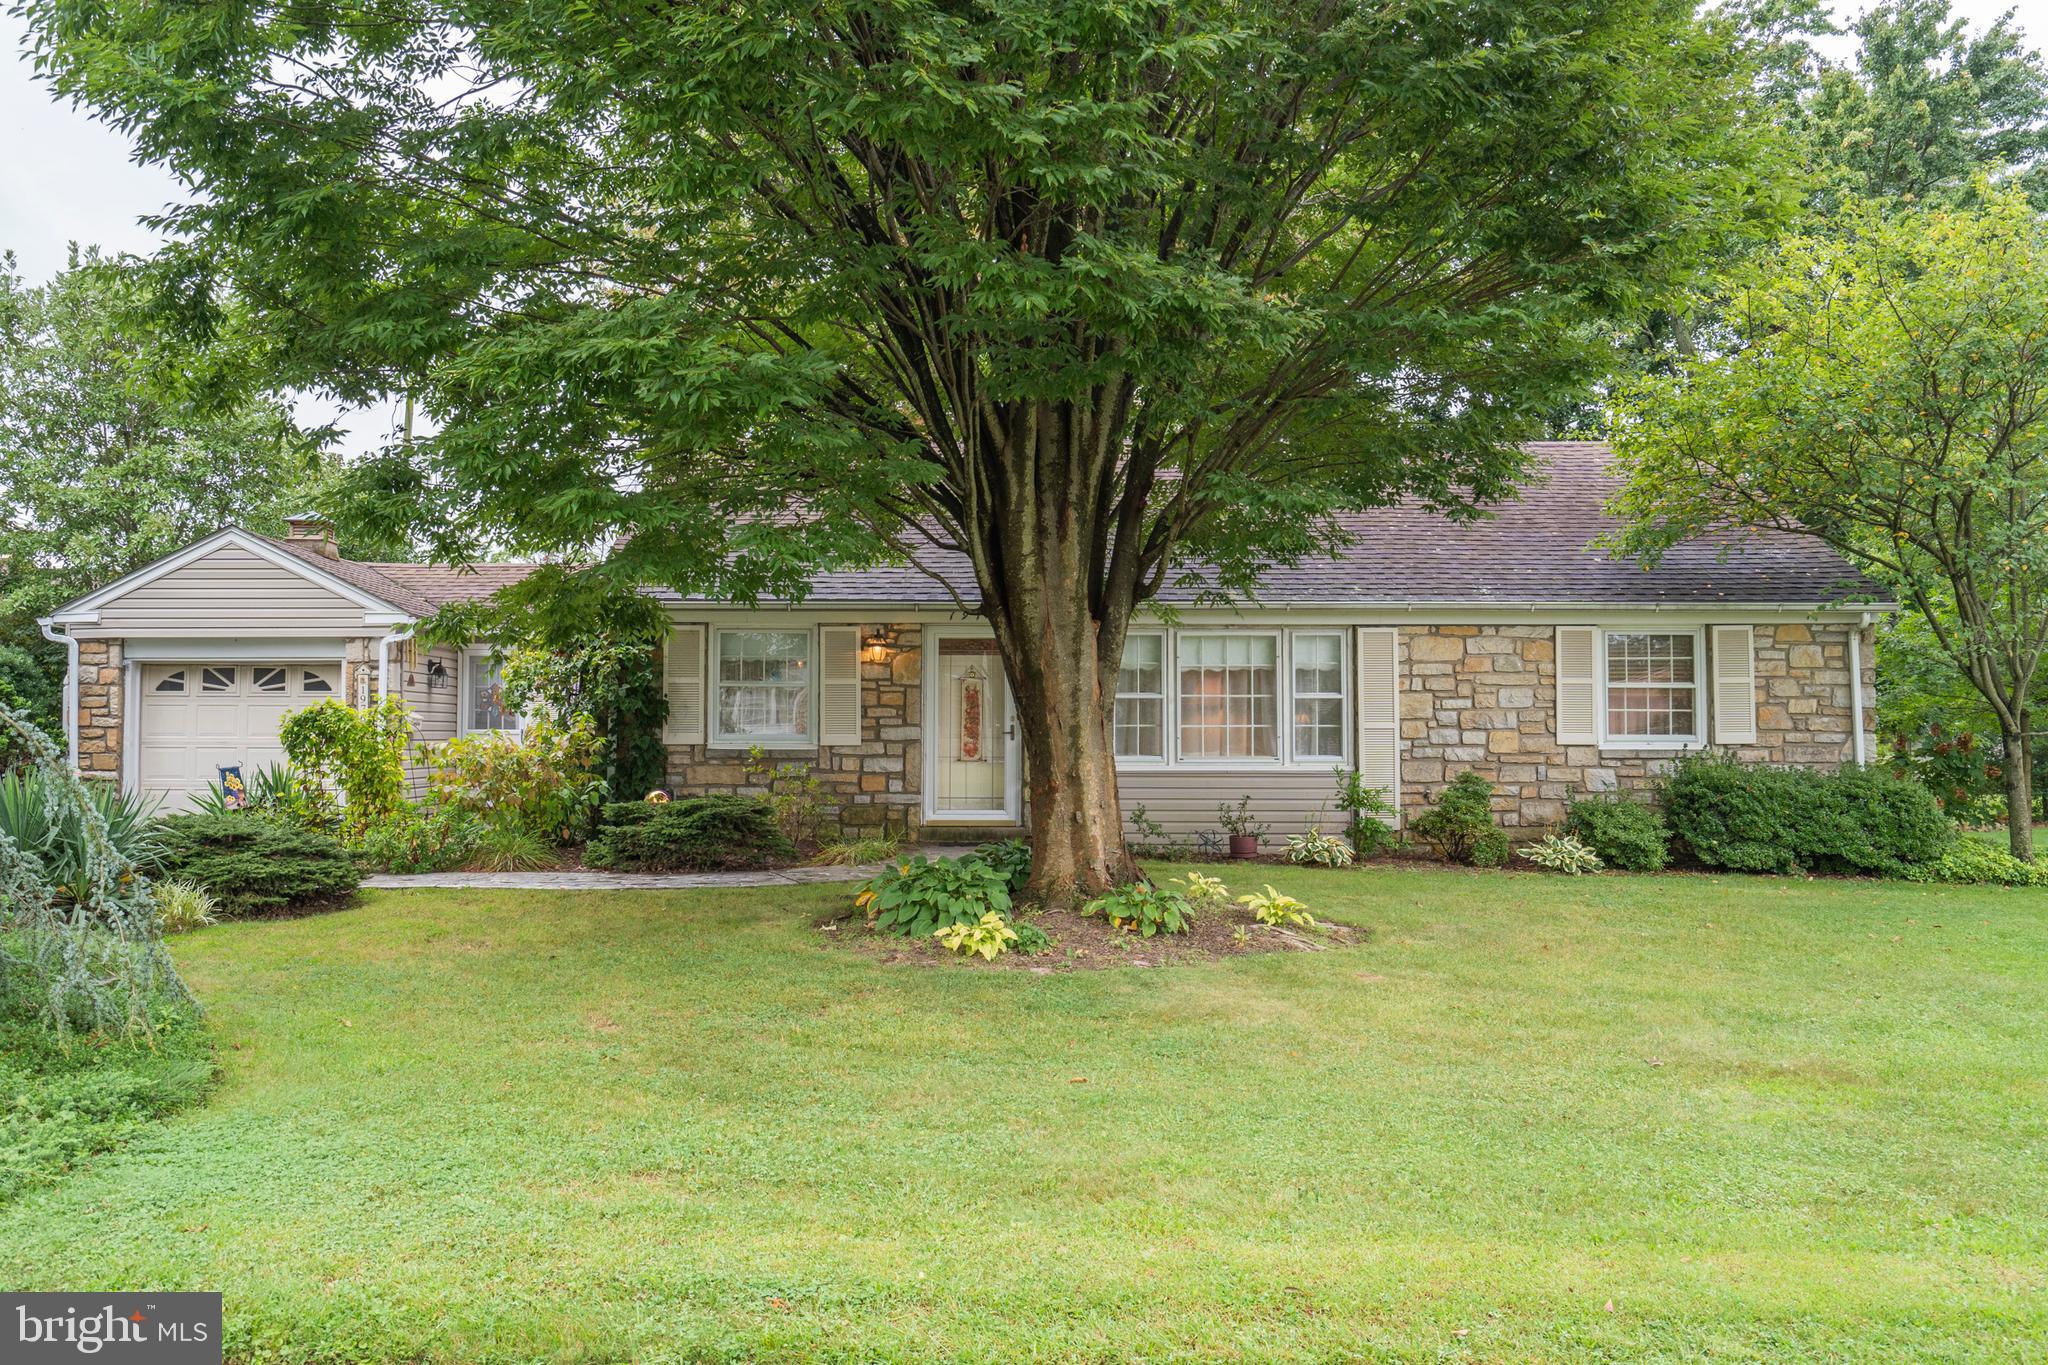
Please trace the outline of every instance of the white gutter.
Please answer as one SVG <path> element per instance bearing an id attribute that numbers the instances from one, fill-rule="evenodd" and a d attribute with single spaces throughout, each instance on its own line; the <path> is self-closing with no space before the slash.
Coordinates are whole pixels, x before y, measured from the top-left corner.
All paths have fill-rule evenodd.
<path id="1" fill-rule="evenodd" d="M 1852 760 L 1859 766 L 1866 762 L 1866 742 L 1864 722 L 1864 703 L 1861 679 L 1861 658 L 1860 639 L 1862 630 L 1870 623 L 1871 617 L 1867 612 L 1850 627 L 1847 656 L 1851 680 L 1852 726 Z"/>
<path id="2" fill-rule="evenodd" d="M 393 645 L 412 640 L 417 623 L 404 630 L 387 633 L 380 641 L 378 647 L 378 696 L 380 701 L 387 699 L 389 695 L 390 650 Z"/>
<path id="3" fill-rule="evenodd" d="M 78 736 L 78 699 L 79 641 L 67 634 L 59 634 L 53 628 L 51 617 L 38 619 L 38 625 L 45 639 L 66 645 L 67 657 L 63 703 L 63 723 L 66 737 L 68 766 L 75 772 L 79 767 Z"/>

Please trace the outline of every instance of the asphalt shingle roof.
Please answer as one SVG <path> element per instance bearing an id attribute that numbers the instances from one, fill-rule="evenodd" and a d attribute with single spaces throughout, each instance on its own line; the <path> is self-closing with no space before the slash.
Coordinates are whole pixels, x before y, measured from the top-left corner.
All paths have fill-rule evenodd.
<path id="1" fill-rule="evenodd" d="M 1272 568 L 1261 581 L 1260 600 L 1272 605 L 1363 606 L 1420 603 L 1475 605 L 1702 606 L 1752 604 L 1812 605 L 1883 599 L 1882 592 L 1816 539 L 1787 533 L 1732 533 L 1701 538 L 1671 550 L 1654 569 L 1610 557 L 1591 543 L 1617 526 L 1604 507 L 1617 485 L 1606 444 L 1595 442 L 1543 442 L 1529 446 L 1535 468 L 1519 496 L 1476 520 L 1457 522 L 1412 503 L 1340 517 L 1351 542 L 1337 557 Z M 359 571 L 355 584 L 419 615 L 449 602 L 481 599 L 532 571 L 529 565 L 350 564 L 278 541 L 329 572 Z M 808 599 L 817 604 L 953 605 L 934 573 L 974 600 L 973 578 L 963 555 L 926 550 L 919 567 L 899 566 L 821 573 Z M 1169 583 L 1160 596 L 1167 603 L 1190 604 L 1197 590 Z M 682 600 L 664 590 L 656 595 L 671 602 Z"/>

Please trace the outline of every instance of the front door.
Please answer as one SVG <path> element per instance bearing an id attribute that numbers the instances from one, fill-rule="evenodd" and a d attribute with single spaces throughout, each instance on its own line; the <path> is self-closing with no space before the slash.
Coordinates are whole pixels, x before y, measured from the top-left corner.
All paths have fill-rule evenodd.
<path id="1" fill-rule="evenodd" d="M 926 820 L 938 822 L 1016 824 L 1020 816 L 1017 730 L 1001 662 L 992 637 L 936 632 L 925 689 Z"/>

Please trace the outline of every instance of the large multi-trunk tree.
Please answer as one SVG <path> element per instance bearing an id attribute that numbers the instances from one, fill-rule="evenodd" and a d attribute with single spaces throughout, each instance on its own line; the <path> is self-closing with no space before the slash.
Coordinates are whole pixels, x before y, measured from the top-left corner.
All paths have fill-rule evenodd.
<path id="1" fill-rule="evenodd" d="M 1518 470 L 1515 441 L 1602 364 L 1599 322 L 1658 302 L 1720 234 L 1772 207 L 1736 61 L 1685 0 L 848 0 L 715 3 L 422 0 L 174 6 L 147 0 L 27 0 L 41 58 L 59 87 L 105 112 L 193 182 L 200 201 L 175 213 L 167 277 L 196 302 L 219 277 L 277 323 L 282 373 L 353 398 L 412 391 L 433 418 L 433 434 L 362 468 L 353 507 L 408 526 L 441 554 L 606 548 L 592 572 L 738 596 L 798 593 L 818 565 L 956 552 L 967 568 L 947 584 L 994 628 L 1022 726 L 1039 894 L 1058 902 L 1129 878 L 1107 722 L 1130 614 L 1185 575 L 1224 595 L 1253 588 L 1260 566 L 1329 550 L 1333 514 L 1411 496 L 1453 510 L 1502 494 Z"/>

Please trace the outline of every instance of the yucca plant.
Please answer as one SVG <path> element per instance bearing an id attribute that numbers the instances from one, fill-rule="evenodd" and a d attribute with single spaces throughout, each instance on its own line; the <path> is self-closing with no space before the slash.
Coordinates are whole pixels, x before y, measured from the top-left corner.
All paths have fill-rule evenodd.
<path id="1" fill-rule="evenodd" d="M 0 829 L 24 851 L 41 861 L 46 878 L 64 900 L 74 901 L 84 898 L 87 873 L 86 837 L 77 808 L 58 799 L 41 769 L 24 769 L 0 775 Z M 105 825 L 112 847 L 143 871 L 153 867 L 161 851 L 152 826 L 158 799 L 120 791 L 112 781 L 88 781 L 81 785 Z"/>

